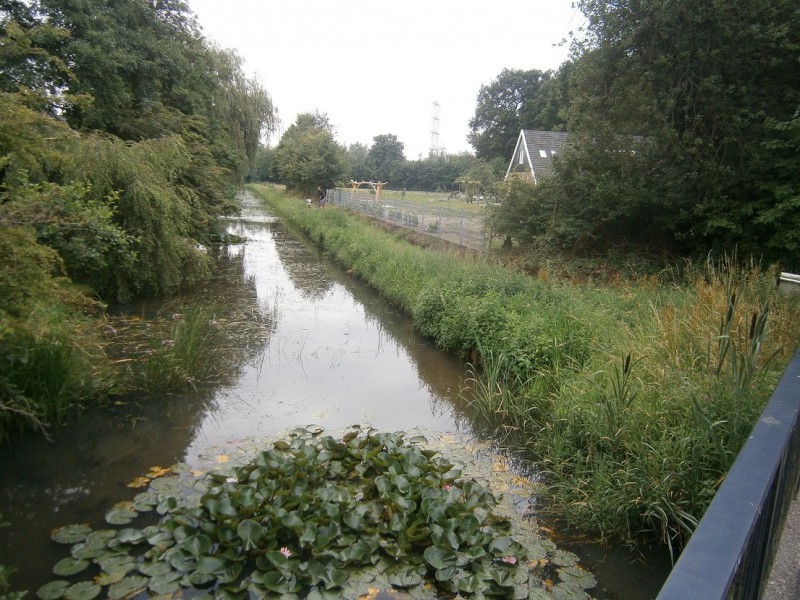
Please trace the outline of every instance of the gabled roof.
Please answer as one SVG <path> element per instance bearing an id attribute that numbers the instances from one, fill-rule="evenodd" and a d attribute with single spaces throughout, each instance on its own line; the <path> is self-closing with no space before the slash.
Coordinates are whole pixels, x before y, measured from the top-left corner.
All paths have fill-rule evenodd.
<path id="1" fill-rule="evenodd" d="M 521 130 L 505 177 L 506 181 L 511 175 L 517 174 L 531 179 L 535 184 L 540 179 L 553 173 L 553 157 L 559 154 L 568 137 L 566 132 L 535 130 Z"/>

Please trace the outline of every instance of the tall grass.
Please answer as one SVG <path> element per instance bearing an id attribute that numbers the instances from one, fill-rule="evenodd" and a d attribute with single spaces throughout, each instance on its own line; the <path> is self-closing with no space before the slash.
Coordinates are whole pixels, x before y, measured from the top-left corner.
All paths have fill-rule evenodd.
<path id="1" fill-rule="evenodd" d="M 262 187 L 254 187 L 276 210 L 413 317 L 416 328 L 442 348 L 469 360 L 464 392 L 479 422 L 524 442 L 546 471 L 552 492 L 550 508 L 567 521 L 604 539 L 612 538 L 635 544 L 660 543 L 676 552 L 693 531 L 758 416 L 800 338 L 797 302 L 776 295 L 775 273 L 729 257 L 699 265 L 681 265 L 660 279 L 650 275 L 639 280 L 580 285 L 533 278 L 484 260 L 420 249 L 370 225 L 366 220 L 336 210 L 308 211 L 300 201 Z"/>
<path id="2" fill-rule="evenodd" d="M 95 333 L 90 320 L 65 313 L 55 307 L 36 305 L 27 320 L 0 322 L 0 441 L 11 433 L 34 427 L 46 433 L 46 425 L 61 423 L 87 399 L 101 397 L 113 388 L 113 379 L 100 346 L 100 338 Z"/>
<path id="3" fill-rule="evenodd" d="M 123 381 L 128 390 L 155 394 L 180 391 L 208 381 L 216 381 L 229 376 L 231 350 L 225 342 L 212 307 L 164 308 L 157 317 L 150 319 L 140 319 L 135 316 L 115 318 L 109 321 L 109 328 L 113 329 L 115 341 L 109 347 L 116 364 L 124 369 Z"/>

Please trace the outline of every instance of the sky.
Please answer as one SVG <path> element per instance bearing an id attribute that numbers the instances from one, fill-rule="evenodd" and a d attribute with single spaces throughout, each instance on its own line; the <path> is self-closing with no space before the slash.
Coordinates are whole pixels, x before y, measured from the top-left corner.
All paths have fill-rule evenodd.
<path id="1" fill-rule="evenodd" d="M 244 61 L 244 71 L 269 92 L 282 126 L 270 142 L 273 146 L 299 114 L 317 111 L 327 115 L 339 143 L 372 145 L 374 136 L 392 134 L 403 144 L 406 159 L 426 158 L 433 142 L 438 139 L 438 148 L 450 154 L 473 151 L 467 140 L 469 120 L 474 116 L 479 90 L 497 79 L 503 69 L 556 69 L 567 58 L 569 33 L 577 32 L 584 19 L 571 0 L 392 0 L 187 0 L 207 39 L 222 47 L 236 50 Z"/>

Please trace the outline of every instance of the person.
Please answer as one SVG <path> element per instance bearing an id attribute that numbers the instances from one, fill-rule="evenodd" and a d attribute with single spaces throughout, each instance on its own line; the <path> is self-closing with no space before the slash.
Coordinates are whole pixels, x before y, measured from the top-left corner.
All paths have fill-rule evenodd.
<path id="1" fill-rule="evenodd" d="M 320 186 L 318 186 L 318 191 L 317 189 L 319 200 L 319 206 L 321 209 L 324 205 L 325 201 L 325 190 Z"/>

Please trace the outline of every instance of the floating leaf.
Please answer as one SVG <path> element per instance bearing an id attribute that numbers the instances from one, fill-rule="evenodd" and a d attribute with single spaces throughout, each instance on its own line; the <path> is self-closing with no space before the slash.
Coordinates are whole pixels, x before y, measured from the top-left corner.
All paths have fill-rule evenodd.
<path id="1" fill-rule="evenodd" d="M 455 553 L 452 548 L 430 546 L 425 549 L 423 555 L 426 561 L 435 569 L 441 569 L 454 566 L 457 558 Z"/>
<path id="2" fill-rule="evenodd" d="M 88 560 L 82 559 L 77 559 L 73 557 L 67 557 L 57 562 L 53 568 L 53 573 L 60 576 L 70 576 L 81 572 L 87 568 L 91 564 Z"/>
<path id="3" fill-rule="evenodd" d="M 259 542 L 263 536 L 263 529 L 261 525 L 255 521 L 250 519 L 246 519 L 241 521 L 237 529 L 237 533 L 244 543 L 244 548 L 246 551 L 257 547 Z"/>
<path id="4" fill-rule="evenodd" d="M 159 595 L 170 595 L 180 591 L 181 587 L 179 580 L 181 577 L 181 573 L 171 572 L 162 574 L 152 577 L 148 586 L 151 591 Z"/>
<path id="5" fill-rule="evenodd" d="M 145 536 L 142 531 L 134 528 L 126 528 L 121 530 L 118 534 L 116 539 L 122 543 L 129 544 L 137 544 L 145 540 Z"/>
<path id="6" fill-rule="evenodd" d="M 577 565 L 577 566 L 563 568 L 558 570 L 559 578 L 565 583 L 575 585 L 583 589 L 589 589 L 595 587 L 597 582 L 594 576 L 589 572 Z"/>
<path id="7" fill-rule="evenodd" d="M 140 592 L 145 590 L 150 579 L 142 576 L 129 576 L 118 582 L 111 585 L 108 591 L 108 598 L 111 600 L 120 600 L 131 597 Z"/>
<path id="8" fill-rule="evenodd" d="M 421 565 L 416 566 L 412 565 L 401 564 L 396 567 L 389 570 L 386 574 L 391 584 L 396 587 L 405 588 L 418 585 L 424 581 L 425 571 L 425 567 Z"/>
<path id="9" fill-rule="evenodd" d="M 105 545 L 93 545 L 85 543 L 81 543 L 73 546 L 70 552 L 74 558 L 84 560 L 97 558 L 106 554 L 108 550 Z"/>
<path id="10" fill-rule="evenodd" d="M 51 539 L 56 542 L 64 544 L 72 544 L 83 541 L 92 531 L 91 527 L 86 524 L 77 524 L 73 525 L 67 525 L 56 529 L 51 532 Z"/>
<path id="11" fill-rule="evenodd" d="M 126 483 L 127 487 L 134 488 L 140 488 L 148 486 L 150 482 L 150 478 L 145 476 L 139 476 L 127 484 Z"/>
<path id="12" fill-rule="evenodd" d="M 71 585 L 69 582 L 61 580 L 55 580 L 44 585 L 37 590 L 37 596 L 42 600 L 56 600 L 62 597 L 67 588 Z"/>
<path id="13" fill-rule="evenodd" d="M 173 470 L 172 467 L 163 468 L 159 466 L 152 466 L 146 476 L 152 479 L 156 479 L 164 476 L 174 471 Z"/>
<path id="14" fill-rule="evenodd" d="M 63 597 L 67 600 L 91 600 L 99 596 L 102 590 L 101 586 L 92 582 L 79 582 L 69 587 L 64 593 Z"/>
<path id="15" fill-rule="evenodd" d="M 106 522 L 113 525 L 124 525 L 129 523 L 135 519 L 138 515 L 131 502 L 124 502 L 123 503 L 119 503 L 110 511 L 106 513 L 105 518 Z"/>

